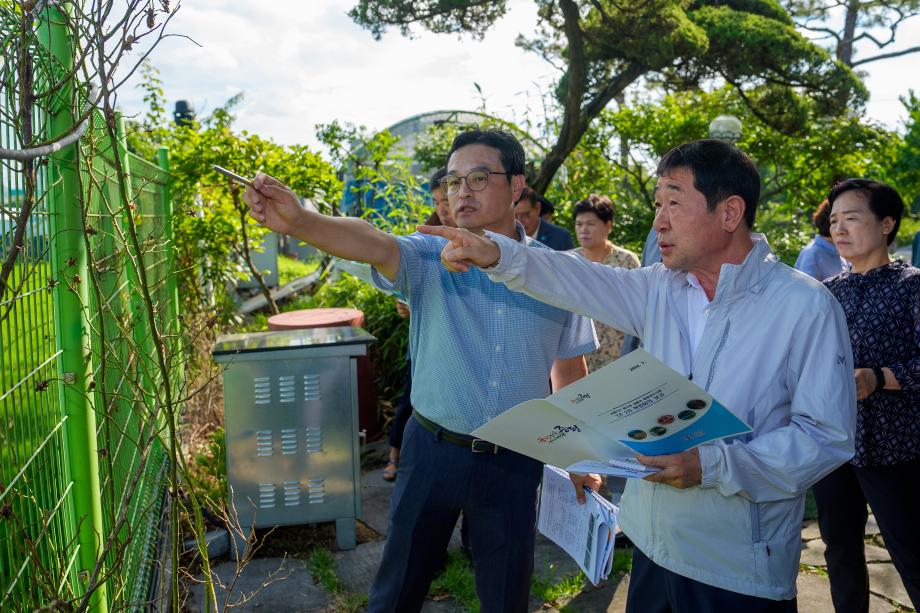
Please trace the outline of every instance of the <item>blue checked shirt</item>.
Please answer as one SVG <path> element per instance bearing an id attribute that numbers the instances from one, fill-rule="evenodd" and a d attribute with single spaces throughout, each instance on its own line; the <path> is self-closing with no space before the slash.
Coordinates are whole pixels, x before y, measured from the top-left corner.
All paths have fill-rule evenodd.
<path id="1" fill-rule="evenodd" d="M 549 378 L 553 362 L 558 358 L 573 358 L 596 350 L 598 343 L 591 320 L 542 303 L 491 281 L 477 268 L 464 273 L 450 273 L 442 265 L 439 258 L 446 239 L 417 233 L 399 238 L 400 260 L 396 283 L 391 283 L 374 269 L 374 282 L 382 289 L 399 291 L 406 296 L 411 310 L 409 343 L 412 366 L 412 406 L 427 418 L 454 432 L 469 433 L 506 410 L 522 402 L 551 394 Z M 528 246 L 547 248 L 525 235 L 520 224 L 517 230 Z"/>

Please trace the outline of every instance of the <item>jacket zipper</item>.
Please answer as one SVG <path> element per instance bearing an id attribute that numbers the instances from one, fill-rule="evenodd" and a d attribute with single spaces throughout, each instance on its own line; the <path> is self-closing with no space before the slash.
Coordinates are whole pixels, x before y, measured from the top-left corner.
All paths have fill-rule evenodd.
<path id="1" fill-rule="evenodd" d="M 762 542 L 762 537 L 760 527 L 760 517 L 758 505 L 754 502 L 749 502 L 750 506 L 750 512 L 752 531 L 752 542 L 757 543 Z M 768 556 L 772 555 L 768 544 L 765 549 Z"/>
<path id="2" fill-rule="evenodd" d="M 705 389 L 708 393 L 714 377 L 714 371 L 716 362 L 727 340 L 727 338 L 730 328 L 731 323 L 729 319 L 727 322 L 721 338 L 712 359 L 709 371 L 709 373 Z"/>

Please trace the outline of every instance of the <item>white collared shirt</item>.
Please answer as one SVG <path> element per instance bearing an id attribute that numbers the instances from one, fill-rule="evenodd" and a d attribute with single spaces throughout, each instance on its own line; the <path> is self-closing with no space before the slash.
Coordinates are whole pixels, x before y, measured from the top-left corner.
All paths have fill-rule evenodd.
<path id="1" fill-rule="evenodd" d="M 695 358 L 703 333 L 708 316 L 710 301 L 698 278 L 692 273 L 688 273 L 687 278 L 688 282 L 692 289 L 687 293 L 688 323 L 691 347 L 691 355 Z"/>

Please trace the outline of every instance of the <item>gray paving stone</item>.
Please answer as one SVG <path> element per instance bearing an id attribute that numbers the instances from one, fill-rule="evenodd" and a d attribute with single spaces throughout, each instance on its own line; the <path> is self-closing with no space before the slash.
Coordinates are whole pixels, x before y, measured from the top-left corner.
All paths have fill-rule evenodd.
<path id="1" fill-rule="evenodd" d="M 810 573 L 799 573 L 797 580 L 797 601 L 799 613 L 827 613 L 834 610 L 830 595 L 829 583 L 826 577 Z M 890 613 L 892 608 L 885 600 L 874 595 L 870 595 L 869 613 Z"/>
<path id="2" fill-rule="evenodd" d="M 876 521 L 873 514 L 870 514 L 867 521 L 865 534 L 868 536 L 880 534 L 880 530 Z"/>
<path id="3" fill-rule="evenodd" d="M 382 477 L 383 467 L 366 473 L 362 477 L 362 521 L 371 528 L 383 536 L 387 533 L 391 499 L 394 483 L 385 481 Z"/>
<path id="4" fill-rule="evenodd" d="M 812 566 L 818 566 L 825 567 L 826 563 L 824 555 L 826 547 L 824 543 L 821 539 L 812 540 L 803 543 L 800 562 Z M 867 562 L 871 563 L 876 562 L 890 562 L 890 556 L 885 548 L 880 547 L 870 544 L 865 544 L 865 554 Z"/>
<path id="5" fill-rule="evenodd" d="M 807 520 L 803 522 L 802 537 L 803 541 L 808 541 L 816 539 L 820 539 L 820 533 L 817 520 Z"/>
<path id="6" fill-rule="evenodd" d="M 803 542 L 800 563 L 812 566 L 826 566 L 824 554 L 826 548 L 824 542 L 820 539 Z"/>
<path id="7" fill-rule="evenodd" d="M 891 559 L 887 549 L 873 545 L 867 544 L 865 547 L 865 553 L 867 562 L 890 562 Z"/>
<path id="8" fill-rule="evenodd" d="M 629 574 L 618 577 L 612 577 L 606 582 L 597 587 L 589 587 L 566 604 L 566 610 L 584 613 L 621 613 L 625 611 L 629 580 Z"/>
<path id="9" fill-rule="evenodd" d="M 358 594 L 369 594 L 371 587 L 381 559 L 385 541 L 379 541 L 358 545 L 354 550 L 341 551 L 336 553 L 335 572 L 345 585 L 349 591 Z"/>
<path id="10" fill-rule="evenodd" d="M 224 587 L 215 586 L 220 611 L 224 611 L 226 605 L 233 605 L 232 611 L 324 612 L 330 605 L 329 596 L 319 587 L 315 585 L 304 560 L 286 558 L 256 558 L 248 563 L 233 586 L 232 592 L 227 592 L 236 575 L 236 563 L 226 562 L 212 569 L 212 573 Z M 200 581 L 192 587 L 189 601 L 185 604 L 188 611 L 205 611 L 204 585 Z"/>
<path id="11" fill-rule="evenodd" d="M 436 601 L 429 600 L 424 603 L 421 609 L 421 613 L 458 613 L 466 611 L 461 605 L 450 599 L 444 599 L 446 600 Z"/>
<path id="12" fill-rule="evenodd" d="M 912 607 L 910 599 L 897 571 L 891 563 L 868 564 L 870 583 L 870 591 L 874 593 L 880 594 L 908 608 Z"/>

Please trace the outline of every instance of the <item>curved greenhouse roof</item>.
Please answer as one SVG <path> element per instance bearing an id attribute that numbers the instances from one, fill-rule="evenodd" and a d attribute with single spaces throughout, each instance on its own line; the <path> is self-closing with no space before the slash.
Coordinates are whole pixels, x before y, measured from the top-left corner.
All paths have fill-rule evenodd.
<path id="1" fill-rule="evenodd" d="M 430 127 L 447 123 L 460 124 L 477 124 L 486 121 L 498 123 L 514 134 L 523 145 L 528 162 L 542 160 L 545 154 L 545 148 L 532 136 L 515 125 L 496 117 L 477 111 L 455 110 L 438 110 L 414 115 L 399 121 L 386 128 L 398 140 L 393 149 L 393 153 L 411 158 L 421 135 L 425 134 Z M 412 173 L 417 174 L 423 174 L 427 169 L 419 167 L 413 163 Z M 349 169 L 345 169 L 346 180 L 351 179 Z M 360 158 L 363 146 L 354 151 Z"/>
<path id="2" fill-rule="evenodd" d="M 528 162 L 539 162 L 545 156 L 545 149 L 537 140 L 514 124 L 482 112 L 461 110 L 438 110 L 410 116 L 391 125 L 387 129 L 397 140 L 392 149 L 393 156 L 412 158 L 421 137 L 433 126 L 445 124 L 480 124 L 487 121 L 492 124 L 499 124 L 516 136 L 524 148 Z M 339 208 L 346 214 L 355 214 L 358 203 L 354 191 L 346 187 Z M 363 202 L 359 208 L 373 208 L 384 215 L 394 204 L 375 196 L 373 202 Z M 355 182 L 351 167 L 342 169 L 346 186 L 354 186 Z M 410 171 L 415 175 L 420 176 L 430 171 L 414 161 Z M 363 158 L 363 144 L 354 151 L 356 157 Z"/>

